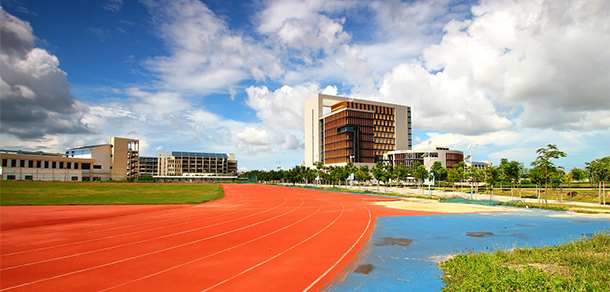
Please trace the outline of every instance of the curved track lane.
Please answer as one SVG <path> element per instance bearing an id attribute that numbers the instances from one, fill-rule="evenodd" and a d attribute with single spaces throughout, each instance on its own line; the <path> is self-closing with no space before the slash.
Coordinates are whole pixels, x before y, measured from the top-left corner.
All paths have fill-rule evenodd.
<path id="1" fill-rule="evenodd" d="M 367 239 L 377 216 L 410 215 L 429 215 L 433 212 L 399 211 L 371 205 L 370 201 L 388 199 L 346 194 L 256 185 L 225 185 L 225 198 L 204 204 L 128 212 L 120 216 L 110 215 L 104 218 L 98 214 L 95 219 L 79 220 L 73 219 L 60 223 L 3 230 L 1 240 L 0 291 L 280 291 L 319 291 L 347 265 Z M 4 216 L 11 211 L 4 209 Z"/>

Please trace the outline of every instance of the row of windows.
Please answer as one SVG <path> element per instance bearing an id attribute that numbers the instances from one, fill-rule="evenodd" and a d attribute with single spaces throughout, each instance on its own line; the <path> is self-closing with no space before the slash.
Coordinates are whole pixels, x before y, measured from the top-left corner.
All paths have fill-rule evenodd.
<path id="1" fill-rule="evenodd" d="M 345 141 L 341 141 L 333 143 L 329 143 L 325 145 L 325 150 L 328 151 L 339 149 L 353 149 L 354 145 L 353 141 L 349 140 Z M 374 144 L 370 142 L 360 142 L 360 150 L 373 149 L 374 149 Z"/>
<path id="2" fill-rule="evenodd" d="M 395 138 L 395 134 L 392 132 L 377 132 L 376 135 L 377 133 L 376 137 L 379 138 Z"/>
<path id="3" fill-rule="evenodd" d="M 394 142 L 394 139 L 379 138 L 375 138 L 375 141 L 373 141 L 377 144 L 392 144 L 393 146 Z"/>
<path id="4" fill-rule="evenodd" d="M 375 149 L 384 150 L 386 150 L 386 152 L 391 150 L 395 150 L 394 147 L 394 145 L 390 144 L 375 144 Z"/>
<path id="5" fill-rule="evenodd" d="M 388 126 L 392 126 L 392 128 L 395 124 L 394 121 L 375 120 L 374 119 L 374 123 L 375 125 Z"/>
<path id="6" fill-rule="evenodd" d="M 374 115 L 374 119 L 377 121 L 382 122 L 394 122 L 395 116 L 392 114 L 382 114 L 377 113 Z"/>
<path id="7" fill-rule="evenodd" d="M 346 106 L 349 108 L 351 108 L 363 110 L 375 111 L 376 113 L 387 114 L 392 114 L 393 116 L 395 109 L 391 107 L 379 106 L 375 105 L 358 103 L 354 102 L 341 102 L 340 106 L 335 107 L 338 109 L 339 109 Z M 334 106 L 333 109 L 335 109 L 335 108 Z"/>
<path id="8" fill-rule="evenodd" d="M 386 132 L 393 133 L 394 131 L 394 127 L 377 126 L 375 128 L 376 133 L 377 132 Z"/>
<path id="9" fill-rule="evenodd" d="M 360 134 L 361 138 L 361 139 L 368 139 L 368 136 L 370 136 L 371 142 L 374 132 L 372 127 L 359 127 L 358 130 Z M 324 135 L 325 137 L 329 137 L 337 135 L 338 131 L 338 128 L 334 128 L 324 131 Z M 352 134 L 351 132 L 347 132 L 344 134 Z M 365 137 L 363 138 L 363 136 L 367 136 Z"/>
<path id="10" fill-rule="evenodd" d="M 326 151 L 325 154 L 325 160 L 336 158 L 343 158 L 347 159 L 351 156 L 354 155 L 353 149 L 337 149 L 339 150 Z M 374 151 L 372 150 L 361 150 L 359 153 L 359 157 L 353 161 L 358 161 L 362 162 L 362 159 L 369 158 L 373 158 Z"/>
<path id="11" fill-rule="evenodd" d="M 91 163 L 85 163 L 57 161 L 48 161 L 28 160 L 6 159 L 2 159 L 2 167 L 15 167 L 32 168 L 55 169 L 83 169 L 87 170 L 91 169 Z M 102 169 L 101 165 L 93 165 L 93 169 Z"/>
<path id="12" fill-rule="evenodd" d="M 364 119 L 351 117 L 343 117 L 338 119 L 330 121 L 325 119 L 325 127 L 328 129 L 339 127 L 345 125 L 353 125 L 365 127 L 373 127 L 373 120 Z"/>

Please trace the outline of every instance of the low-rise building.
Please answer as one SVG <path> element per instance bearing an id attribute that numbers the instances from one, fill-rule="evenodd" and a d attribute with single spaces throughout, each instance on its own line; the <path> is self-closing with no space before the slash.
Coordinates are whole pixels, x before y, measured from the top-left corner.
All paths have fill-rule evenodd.
<path id="1" fill-rule="evenodd" d="M 89 179 L 93 167 L 96 163 L 95 159 L 89 158 L 71 158 L 59 153 L 49 153 L 28 151 L 0 150 L 0 157 L 1 161 L 0 174 L 3 180 L 25 180 L 48 181 L 80 181 Z"/>
<path id="2" fill-rule="evenodd" d="M 390 151 L 384 154 L 384 163 L 396 166 L 399 165 L 404 165 L 407 167 L 412 167 L 417 162 L 425 166 L 429 171 L 433 164 L 437 161 L 441 162 L 441 165 L 446 168 L 450 168 L 464 160 L 464 156 L 462 151 L 452 150 L 446 147 L 435 147 L 434 149 L 428 150 L 402 150 Z"/>
<path id="3" fill-rule="evenodd" d="M 484 160 L 486 161 L 476 161 L 472 162 L 472 164 L 468 161 L 466 161 L 465 165 L 468 167 L 472 166 L 471 165 L 475 168 L 482 170 L 485 170 L 493 165 L 492 161 Z"/>
<path id="4" fill-rule="evenodd" d="M 214 153 L 190 152 L 175 151 L 171 153 L 161 152 L 158 157 L 158 176 L 190 176 L 197 175 L 201 176 L 208 175 L 234 175 L 237 171 L 237 161 L 234 154 Z"/>

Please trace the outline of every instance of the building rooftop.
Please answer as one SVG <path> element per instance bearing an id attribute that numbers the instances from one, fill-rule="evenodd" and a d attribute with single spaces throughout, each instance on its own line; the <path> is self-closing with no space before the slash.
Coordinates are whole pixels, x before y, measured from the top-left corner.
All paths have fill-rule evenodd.
<path id="1" fill-rule="evenodd" d="M 172 156 L 176 157 L 180 156 L 181 157 L 204 157 L 223 158 L 228 158 L 228 155 L 223 153 L 210 153 L 194 152 L 190 152 L 172 151 Z"/>
<path id="2" fill-rule="evenodd" d="M 66 151 L 74 150 L 85 149 L 89 148 L 93 148 L 109 145 L 111 145 L 107 143 L 105 144 L 92 145 L 86 146 L 80 146 L 72 148 L 70 148 Z"/>
<path id="3" fill-rule="evenodd" d="M 0 153 L 15 154 L 31 155 L 48 156 L 64 156 L 64 154 L 60 153 L 47 153 L 40 151 L 35 151 L 15 150 L 10 150 L 0 149 Z"/>

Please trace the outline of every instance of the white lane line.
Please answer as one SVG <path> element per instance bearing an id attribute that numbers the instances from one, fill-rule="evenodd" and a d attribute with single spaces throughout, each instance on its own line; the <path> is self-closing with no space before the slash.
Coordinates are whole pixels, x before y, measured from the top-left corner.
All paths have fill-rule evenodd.
<path id="1" fill-rule="evenodd" d="M 301 199 L 301 204 L 294 209 L 290 211 L 269 219 L 236 229 L 198 240 L 189 242 L 175 246 L 136 256 L 131 257 L 116 261 L 100 265 L 79 270 L 55 276 L 9 287 L 0 290 L 0 291 L 4 291 L 22 287 L 46 281 L 64 277 L 88 271 L 104 267 L 113 265 L 124 262 L 167 251 L 190 245 L 204 241 L 222 236 L 246 229 L 278 218 L 286 215 L 295 211 L 301 207 L 305 202 Z"/>
<path id="2" fill-rule="evenodd" d="M 195 259 L 190 261 L 167 269 L 127 282 L 108 288 L 98 291 L 99 292 L 107 291 L 113 289 L 145 279 L 179 268 L 208 258 L 225 252 L 245 245 L 269 236 L 291 227 L 311 217 L 319 212 L 322 207 L 320 206 L 315 212 L 291 224 L 259 237 L 242 243 L 206 256 Z"/>
<path id="3" fill-rule="evenodd" d="M 306 288 L 302 291 L 308 291 L 332 270 L 337 266 L 358 243 L 363 237 L 366 233 L 370 226 L 372 217 L 370 211 L 367 206 L 366 208 L 368 212 L 368 222 L 366 227 L 363 231 L 361 235 L 359 237 L 349 249 L 344 253 L 342 257 L 337 260 L 331 267 L 313 282 Z"/>
<path id="4" fill-rule="evenodd" d="M 274 259 L 299 246 L 304 243 L 308 241 L 319 234 L 327 229 L 332 225 L 344 214 L 345 208 L 341 202 L 342 209 L 341 213 L 330 223 L 322 229 L 317 232 L 311 236 L 302 241 L 295 245 L 270 258 L 251 267 L 237 274 L 218 283 L 206 289 L 202 290 L 202 292 L 208 291 L 221 285 L 248 272 Z"/>
<path id="5" fill-rule="evenodd" d="M 133 242 L 117 245 L 99 249 L 57 257 L 44 260 L 37 261 L 24 264 L 12 266 L 0 269 L 0 271 L 4 271 L 27 266 L 54 261 L 68 258 L 85 255 L 97 252 L 109 250 L 132 245 L 170 237 L 184 234 L 209 228 L 237 221 L 264 213 L 265 213 L 280 207 L 286 203 L 287 199 L 284 197 L 284 202 L 280 205 L 270 209 L 235 219 L 201 227 L 173 233 L 165 235 Z M 123 236 L 125 235 L 118 235 L 116 236 L 111 236 L 101 239 L 108 239 Z M 167 227 L 160 227 L 151 230 L 161 229 Z M 94 240 L 89 240 L 91 241 L 102 240 L 100 239 L 96 239 Z M 134 232 L 131 234 L 140 233 L 142 232 Z M 145 231 L 151 231 L 150 229 Z"/>
<path id="6" fill-rule="evenodd" d="M 97 241 L 116 238 L 131 235 L 163 229 L 207 220 L 214 219 L 230 215 L 241 212 L 248 209 L 242 209 L 236 211 L 216 216 L 205 218 L 184 222 L 178 223 L 171 225 L 166 225 L 159 227 L 125 233 L 103 237 L 80 241 L 57 245 L 33 249 L 10 253 L 2 255 L 3 257 L 10 256 L 18 255 L 26 253 L 34 252 L 75 245 Z M 261 206 L 270 201 L 268 200 L 262 204 L 253 208 Z M 9 268 L 2 268 L 1 271 Z"/>

